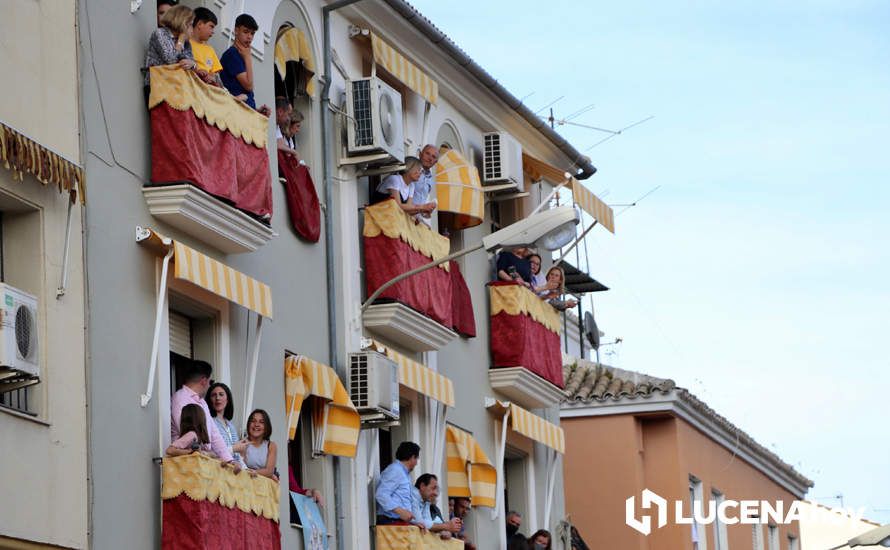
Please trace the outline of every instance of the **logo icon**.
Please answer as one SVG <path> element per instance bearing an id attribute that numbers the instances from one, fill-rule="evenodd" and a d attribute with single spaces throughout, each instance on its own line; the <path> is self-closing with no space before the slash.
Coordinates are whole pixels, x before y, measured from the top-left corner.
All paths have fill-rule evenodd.
<path id="1" fill-rule="evenodd" d="M 654 505 L 657 512 L 657 522 L 656 529 L 667 525 L 667 500 L 648 489 L 643 489 L 641 496 L 641 509 L 650 510 Z M 626 524 L 644 535 L 649 535 L 652 530 L 650 515 L 645 514 L 639 519 L 636 518 L 635 510 L 636 506 L 635 495 L 626 499 L 625 506 L 626 510 L 625 517 Z"/>

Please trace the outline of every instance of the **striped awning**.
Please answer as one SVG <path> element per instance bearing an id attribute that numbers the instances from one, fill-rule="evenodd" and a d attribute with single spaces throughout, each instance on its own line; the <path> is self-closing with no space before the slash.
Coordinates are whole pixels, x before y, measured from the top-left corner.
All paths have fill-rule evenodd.
<path id="1" fill-rule="evenodd" d="M 441 220 L 443 213 L 447 212 L 452 214 L 449 226 L 454 229 L 463 229 L 481 224 L 484 217 L 484 194 L 477 168 L 470 163 L 457 151 L 453 149 L 443 149 L 435 168 L 435 179 L 438 207 Z"/>
<path id="2" fill-rule="evenodd" d="M 295 438 L 301 407 L 306 397 L 312 395 L 325 400 L 324 405 L 313 410 L 313 422 L 317 430 L 322 433 L 321 452 L 332 455 L 355 457 L 358 442 L 360 426 L 360 418 L 342 383 L 332 368 L 302 355 L 290 355 L 285 358 L 284 368 L 285 378 L 285 409 L 287 418 L 289 439 Z"/>
<path id="3" fill-rule="evenodd" d="M 572 190 L 574 202 L 590 215 L 600 224 L 614 234 L 614 215 L 612 209 L 587 189 L 569 173 L 523 152 L 523 170 L 535 180 L 546 180 L 556 185 L 566 183 L 568 188 Z"/>
<path id="4" fill-rule="evenodd" d="M 469 497 L 473 506 L 495 507 L 496 503 L 497 483 L 497 471 L 472 434 L 450 425 L 446 429 L 446 449 L 448 497 Z"/>
<path id="5" fill-rule="evenodd" d="M 83 168 L 79 165 L 33 140 L 17 130 L 5 124 L 0 121 L 0 165 L 11 171 L 13 180 L 23 180 L 25 172 L 31 174 L 43 185 L 52 184 L 57 186 L 60 192 L 65 191 L 71 194 L 79 194 L 80 202 L 85 204 L 85 177 Z"/>
<path id="6" fill-rule="evenodd" d="M 614 234 L 615 233 L 614 222 L 614 216 L 612 208 L 607 205 L 594 194 L 583 186 L 579 181 L 572 179 L 569 185 L 572 191 L 574 200 L 579 206 L 596 220 L 601 225 Z"/>
<path id="7" fill-rule="evenodd" d="M 502 419 L 509 410 L 508 421 L 513 431 L 564 454 L 565 450 L 565 436 L 562 428 L 510 402 L 503 402 L 492 399 L 486 399 L 486 408 Z"/>
<path id="8" fill-rule="evenodd" d="M 436 104 L 438 97 L 438 83 L 430 77 L 398 51 L 374 33 L 370 33 L 371 42 L 374 61 L 398 79 L 410 89 L 425 98 L 429 103 Z"/>
<path id="9" fill-rule="evenodd" d="M 281 77 L 285 78 L 287 74 L 287 62 L 293 62 L 301 63 L 304 69 L 314 76 L 316 69 L 310 43 L 303 31 L 296 28 L 291 28 L 283 33 L 276 41 L 275 52 L 275 64 Z M 306 84 L 306 91 L 309 96 L 314 95 L 314 79 L 310 77 Z"/>
<path id="10" fill-rule="evenodd" d="M 445 376 L 402 354 L 375 340 L 371 340 L 369 345 L 364 349 L 371 349 L 384 354 L 399 365 L 399 383 L 437 401 L 449 406 L 453 407 L 455 403 L 455 396 L 453 382 Z"/>
<path id="11" fill-rule="evenodd" d="M 165 255 L 172 247 L 173 253 L 174 277 L 190 282 L 223 298 L 247 308 L 264 317 L 271 319 L 273 312 L 271 290 L 269 286 L 240 272 L 229 266 L 181 243 L 166 237 L 149 228 L 137 228 L 137 242 L 149 247 L 158 254 Z"/>

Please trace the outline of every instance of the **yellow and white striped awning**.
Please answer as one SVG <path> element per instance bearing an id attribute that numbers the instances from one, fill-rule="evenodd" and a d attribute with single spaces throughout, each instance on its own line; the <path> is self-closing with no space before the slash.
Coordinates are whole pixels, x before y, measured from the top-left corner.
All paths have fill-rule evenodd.
<path id="1" fill-rule="evenodd" d="M 462 229 L 476 226 L 482 223 L 484 216 L 484 194 L 477 168 L 471 164 L 457 151 L 453 149 L 442 149 L 435 170 L 435 179 L 438 207 L 442 220 L 442 213 L 447 212 L 453 214 L 449 224 L 452 229 Z"/>
<path id="2" fill-rule="evenodd" d="M 273 312 L 271 290 L 269 286 L 177 241 L 167 238 L 151 229 L 137 228 L 137 241 L 151 248 L 158 254 L 164 255 L 172 248 L 174 252 L 172 259 L 174 266 L 174 277 L 188 281 L 219 296 L 249 309 L 264 317 L 271 319 Z"/>
<path id="3" fill-rule="evenodd" d="M 612 209 L 587 189 L 577 180 L 568 173 L 530 155 L 523 153 L 523 170 L 535 180 L 545 179 L 556 186 L 567 182 L 567 187 L 572 190 L 574 202 L 595 219 L 601 225 L 614 234 L 614 215 Z"/>
<path id="4" fill-rule="evenodd" d="M 316 69 L 310 43 L 302 29 L 292 28 L 283 33 L 276 41 L 275 52 L 275 64 L 281 77 L 285 78 L 287 74 L 287 62 L 297 62 L 302 64 L 305 70 L 315 75 Z M 314 79 L 310 77 L 306 84 L 306 91 L 309 96 L 314 95 Z"/>
<path id="5" fill-rule="evenodd" d="M 399 383 L 422 394 L 438 401 L 445 405 L 453 407 L 455 403 L 455 396 L 453 382 L 445 376 L 372 339 L 369 348 L 384 354 L 399 365 Z"/>
<path id="6" fill-rule="evenodd" d="M 448 497 L 469 497 L 473 506 L 495 507 L 496 503 L 497 483 L 497 471 L 472 434 L 450 425 L 446 429 L 446 450 Z"/>
<path id="7" fill-rule="evenodd" d="M 579 206 L 596 220 L 601 225 L 614 234 L 615 232 L 613 210 L 601 200 L 593 193 L 587 189 L 578 181 L 573 178 L 569 185 L 572 191 L 574 200 Z"/>
<path id="8" fill-rule="evenodd" d="M 564 454 L 565 450 L 565 436 L 562 428 L 510 402 L 503 402 L 491 399 L 487 403 L 488 410 L 502 419 L 509 409 L 508 422 L 513 431 Z"/>
<path id="9" fill-rule="evenodd" d="M 438 97 L 438 83 L 430 77 L 389 44 L 372 32 L 370 36 L 374 61 L 398 79 L 409 88 L 426 99 L 429 103 L 436 104 Z"/>
<path id="10" fill-rule="evenodd" d="M 321 445 L 321 451 L 326 454 L 350 457 L 355 457 L 357 447 L 360 427 L 360 418 L 342 383 L 332 368 L 302 355 L 288 355 L 285 359 L 284 367 L 285 377 L 285 409 L 287 417 L 289 440 L 295 437 L 301 408 L 306 396 L 313 395 L 326 401 L 325 406 L 313 409 L 313 423 L 323 434 Z"/>

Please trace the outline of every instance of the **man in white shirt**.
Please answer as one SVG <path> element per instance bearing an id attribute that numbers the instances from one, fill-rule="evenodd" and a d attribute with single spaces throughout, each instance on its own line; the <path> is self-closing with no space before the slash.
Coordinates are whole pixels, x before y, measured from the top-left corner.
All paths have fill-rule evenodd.
<path id="1" fill-rule="evenodd" d="M 415 184 L 413 200 L 414 204 L 418 205 L 430 203 L 436 204 L 435 172 L 434 168 L 438 160 L 439 155 L 437 147 L 431 144 L 427 144 L 422 149 L 419 156 L 422 166 L 421 175 Z M 425 212 L 416 215 L 416 219 L 431 227 L 431 212 Z"/>

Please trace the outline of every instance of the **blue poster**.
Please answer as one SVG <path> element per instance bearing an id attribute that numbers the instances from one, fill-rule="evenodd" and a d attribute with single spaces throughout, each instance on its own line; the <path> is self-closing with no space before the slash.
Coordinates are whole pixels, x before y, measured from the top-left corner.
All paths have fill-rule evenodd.
<path id="1" fill-rule="evenodd" d="M 304 548 L 307 550 L 328 550 L 328 540 L 326 528 L 322 514 L 317 504 L 313 499 L 294 492 L 290 492 L 291 497 L 296 509 L 302 527 L 304 542 Z"/>

